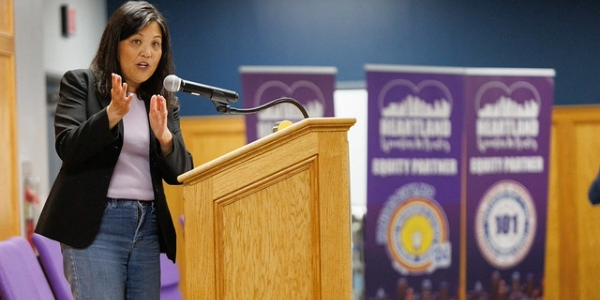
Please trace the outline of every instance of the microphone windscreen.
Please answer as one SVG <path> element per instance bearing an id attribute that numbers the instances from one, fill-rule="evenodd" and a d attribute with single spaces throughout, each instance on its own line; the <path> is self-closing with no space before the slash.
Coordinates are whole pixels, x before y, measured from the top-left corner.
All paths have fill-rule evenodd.
<path id="1" fill-rule="evenodd" d="M 181 83 L 181 79 L 175 75 L 169 75 L 167 76 L 166 76 L 163 82 L 163 85 L 166 90 L 171 92 L 175 92 L 179 91 Z"/>

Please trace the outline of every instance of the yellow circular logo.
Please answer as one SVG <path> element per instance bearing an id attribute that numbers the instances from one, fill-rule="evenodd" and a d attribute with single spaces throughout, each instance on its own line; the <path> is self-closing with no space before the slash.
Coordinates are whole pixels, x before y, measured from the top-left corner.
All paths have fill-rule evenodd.
<path id="1" fill-rule="evenodd" d="M 435 190 L 432 186 L 424 183 L 411 183 L 400 188 L 390 198 L 380 215 L 378 226 L 378 243 L 386 245 L 388 255 L 392 262 L 393 267 L 402 274 L 411 275 L 430 273 L 439 268 L 448 267 L 451 262 L 451 246 L 448 239 L 448 224 L 446 216 L 440 205 L 433 198 Z"/>

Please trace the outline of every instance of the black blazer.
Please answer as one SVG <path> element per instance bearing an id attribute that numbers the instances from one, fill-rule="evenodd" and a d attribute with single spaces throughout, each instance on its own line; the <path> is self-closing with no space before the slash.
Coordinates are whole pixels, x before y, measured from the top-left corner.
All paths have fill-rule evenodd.
<path id="1" fill-rule="evenodd" d="M 85 248 L 93 242 L 98 231 L 105 206 L 108 187 L 118 158 L 123 145 L 123 121 L 110 131 L 106 109 L 111 99 L 100 96 L 95 85 L 95 77 L 90 69 L 67 71 L 60 82 L 60 99 L 55 110 L 55 144 L 56 152 L 62 160 L 62 165 L 51 189 L 38 221 L 35 232 L 75 248 Z M 159 229 L 161 251 L 174 261 L 176 252 L 176 235 L 163 187 L 163 180 L 169 184 L 180 184 L 177 180 L 177 176 L 192 169 L 193 165 L 192 157 L 185 147 L 180 128 L 179 107 L 173 107 L 168 116 L 168 126 L 173 136 L 173 152 L 163 158 L 158 141 L 150 128 L 150 169 L 154 189 L 155 207 Z M 148 112 L 150 99 L 144 99 Z"/>

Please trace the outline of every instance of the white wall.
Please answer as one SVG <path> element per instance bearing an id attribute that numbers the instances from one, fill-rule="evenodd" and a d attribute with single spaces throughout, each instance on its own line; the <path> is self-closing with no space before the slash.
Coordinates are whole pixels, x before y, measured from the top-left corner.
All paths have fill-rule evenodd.
<path id="1" fill-rule="evenodd" d="M 44 65 L 47 73 L 61 75 L 66 71 L 72 69 L 89 67 L 91 61 L 97 49 L 103 29 L 107 20 L 106 15 L 106 1 L 102 0 L 44 0 L 43 28 L 44 38 Z M 68 37 L 61 36 L 61 18 L 60 7 L 65 4 L 71 9 L 75 9 L 75 14 L 76 32 Z"/>
<path id="2" fill-rule="evenodd" d="M 20 199 L 23 199 L 23 184 L 26 177 L 31 178 L 40 197 L 43 198 L 46 193 L 48 184 L 47 175 L 48 171 L 46 137 L 46 107 L 43 41 L 43 26 L 44 0 L 14 0 L 15 37 L 17 122 L 19 169 Z"/>
<path id="3" fill-rule="evenodd" d="M 350 193 L 352 213 L 356 216 L 362 216 L 366 213 L 367 191 L 367 143 L 368 95 L 366 89 L 361 88 L 357 89 L 339 89 L 334 92 L 334 99 L 335 117 L 348 118 L 355 118 L 357 123 L 348 130 L 349 155 L 350 185 Z"/>
<path id="4" fill-rule="evenodd" d="M 20 193 L 20 199 L 23 199 L 23 183 L 26 177 L 33 179 L 40 200 L 44 201 L 51 183 L 48 177 L 48 152 L 54 150 L 47 147 L 48 115 L 47 111 L 46 80 L 47 75 L 61 76 L 67 69 L 87 67 L 95 53 L 106 19 L 106 4 L 104 0 L 14 0 L 16 80 L 17 122 Z M 61 4 L 67 4 L 76 11 L 76 33 L 68 38 L 61 37 L 60 8 Z"/>

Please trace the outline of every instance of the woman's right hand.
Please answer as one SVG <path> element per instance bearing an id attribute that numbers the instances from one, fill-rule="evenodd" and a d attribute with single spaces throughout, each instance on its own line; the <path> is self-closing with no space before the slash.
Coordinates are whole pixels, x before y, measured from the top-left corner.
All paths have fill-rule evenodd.
<path id="1" fill-rule="evenodd" d="M 120 75 L 112 73 L 111 101 L 107 108 L 107 113 L 109 120 L 109 128 L 111 129 L 115 127 L 118 123 L 128 112 L 130 108 L 130 104 L 133 98 L 133 94 L 127 95 L 127 83 L 123 83 Z"/>

